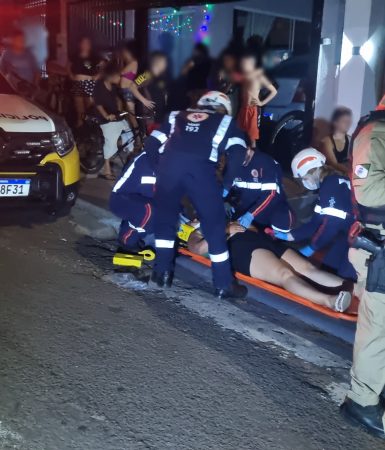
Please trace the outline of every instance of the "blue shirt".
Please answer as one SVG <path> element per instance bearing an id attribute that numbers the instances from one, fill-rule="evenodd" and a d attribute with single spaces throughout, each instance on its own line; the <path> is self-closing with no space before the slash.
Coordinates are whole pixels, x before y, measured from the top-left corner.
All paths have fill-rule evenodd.
<path id="1" fill-rule="evenodd" d="M 232 191 L 235 195 L 236 199 L 236 208 L 241 215 L 248 211 L 255 217 L 259 214 L 264 213 L 268 210 L 270 206 L 277 209 L 277 200 L 280 204 L 279 208 L 289 209 L 286 196 L 282 184 L 282 170 L 279 164 L 270 156 L 257 150 L 247 166 L 239 165 L 234 173 L 237 177 L 230 181 L 232 187 Z M 228 178 L 227 172 L 225 175 L 225 185 Z M 270 202 L 274 199 L 273 203 Z"/>
<path id="2" fill-rule="evenodd" d="M 155 185 L 156 181 L 155 174 L 152 168 L 145 152 L 142 152 L 126 167 L 113 189 L 113 193 L 118 193 L 128 195 L 133 194 L 137 194 L 147 198 L 153 198 L 155 193 Z"/>
<path id="3" fill-rule="evenodd" d="M 33 83 L 35 79 L 35 77 L 39 70 L 38 66 L 34 57 L 30 51 L 26 49 L 22 54 L 15 53 L 10 49 L 6 49 L 3 54 L 0 61 L 0 71 L 5 75 L 10 75 L 14 74 L 23 80 Z"/>
<path id="4" fill-rule="evenodd" d="M 352 199 L 350 179 L 334 174 L 326 177 L 321 184 L 319 192 L 319 198 L 314 210 L 314 214 L 309 222 L 296 229 L 291 232 L 295 241 L 300 241 L 311 238 L 311 247 L 315 250 L 319 250 L 323 248 L 331 242 L 337 237 L 347 239 L 350 228 L 355 219 Z"/>
<path id="5" fill-rule="evenodd" d="M 162 158 L 163 164 L 176 155 L 185 156 L 198 162 L 211 162 L 216 164 L 221 154 L 227 154 L 227 179 L 230 185 L 225 187 L 230 189 L 231 182 L 235 177 L 234 172 L 244 161 L 247 147 L 244 132 L 239 129 L 236 122 L 232 117 L 209 110 L 196 110 L 192 110 L 171 112 L 166 120 L 161 126 L 159 130 L 154 130 L 145 143 L 145 150 L 151 159 L 153 167 L 156 167 L 160 155 L 164 154 L 167 158 Z"/>

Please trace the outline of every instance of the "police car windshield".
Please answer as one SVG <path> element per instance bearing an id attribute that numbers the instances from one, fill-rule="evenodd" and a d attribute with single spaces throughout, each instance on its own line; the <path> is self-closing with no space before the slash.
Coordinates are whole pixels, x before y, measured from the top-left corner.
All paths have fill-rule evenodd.
<path id="1" fill-rule="evenodd" d="M 8 82 L 6 80 L 3 75 L 0 74 L 0 94 L 15 94 L 14 90 L 12 88 Z"/>

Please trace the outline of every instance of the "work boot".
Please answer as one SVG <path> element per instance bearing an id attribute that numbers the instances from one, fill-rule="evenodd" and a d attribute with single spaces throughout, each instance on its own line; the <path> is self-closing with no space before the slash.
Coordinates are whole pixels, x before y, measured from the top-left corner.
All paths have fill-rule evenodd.
<path id="1" fill-rule="evenodd" d="M 170 288 L 172 285 L 174 274 L 174 272 L 170 272 L 168 271 L 160 273 L 153 271 L 151 277 L 150 281 L 150 285 L 154 286 L 154 285 L 159 288 Z"/>
<path id="2" fill-rule="evenodd" d="M 216 289 L 215 292 L 215 296 L 219 299 L 242 299 L 246 297 L 248 292 L 248 290 L 245 286 L 241 285 L 234 281 L 230 286 L 229 288 L 225 289 Z"/>
<path id="3" fill-rule="evenodd" d="M 384 427 L 383 422 L 384 408 L 380 404 L 373 406 L 369 406 L 363 407 L 346 396 L 345 402 L 340 407 L 341 414 L 351 423 L 356 426 L 362 426 L 371 434 L 382 439 L 385 439 Z"/>

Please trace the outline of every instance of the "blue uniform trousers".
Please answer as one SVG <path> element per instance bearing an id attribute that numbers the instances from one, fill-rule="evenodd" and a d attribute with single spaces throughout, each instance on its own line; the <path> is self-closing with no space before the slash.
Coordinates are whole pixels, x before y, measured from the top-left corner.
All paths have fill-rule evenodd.
<path id="1" fill-rule="evenodd" d="M 153 199 L 148 198 L 138 194 L 118 193 L 112 193 L 110 200 L 110 209 L 116 216 L 121 218 L 122 220 L 119 232 L 119 242 L 124 249 L 131 250 L 137 249 L 139 241 L 144 240 L 146 236 L 153 233 L 153 226 L 154 222 L 153 211 Z"/>
<path id="2" fill-rule="evenodd" d="M 349 279 L 355 281 L 357 280 L 357 275 L 355 270 L 353 266 L 350 262 L 348 256 L 349 249 L 349 245 L 348 238 L 346 233 L 339 235 L 336 239 L 328 249 L 324 257 L 322 262 L 327 266 L 332 268 L 338 275 L 345 279 Z"/>
<path id="3" fill-rule="evenodd" d="M 157 184 L 155 198 L 155 237 L 157 256 L 154 269 L 158 272 L 172 271 L 174 269 L 175 241 L 179 213 L 181 209 L 181 200 L 184 195 L 188 196 L 196 210 L 201 224 L 201 228 L 209 247 L 210 258 L 212 262 L 213 282 L 215 287 L 219 289 L 227 289 L 233 281 L 225 233 L 226 223 L 226 218 L 222 196 L 222 189 L 217 181 L 216 174 L 216 165 L 208 161 L 198 160 L 185 154 L 174 154 L 170 157 L 165 156 L 158 170 L 157 177 Z"/>

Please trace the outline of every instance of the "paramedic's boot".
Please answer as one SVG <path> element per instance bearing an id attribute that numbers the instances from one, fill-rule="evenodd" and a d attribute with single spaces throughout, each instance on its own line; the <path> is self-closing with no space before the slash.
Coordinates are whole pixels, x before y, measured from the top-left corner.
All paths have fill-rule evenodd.
<path id="1" fill-rule="evenodd" d="M 225 289 L 216 289 L 215 292 L 215 296 L 219 299 L 242 299 L 246 297 L 248 292 L 247 288 L 244 286 L 239 284 L 235 281 L 233 281 L 229 288 Z"/>
<path id="2" fill-rule="evenodd" d="M 150 281 L 150 287 L 153 286 L 160 288 L 170 288 L 172 285 L 173 280 L 174 276 L 174 272 L 170 272 L 168 271 L 160 273 L 153 270 L 152 275 Z"/>
<path id="3" fill-rule="evenodd" d="M 347 396 L 340 408 L 341 414 L 350 422 L 354 425 L 363 427 L 371 434 L 382 439 L 385 439 L 384 426 L 383 422 L 384 408 L 380 405 L 363 407 L 349 398 Z"/>

